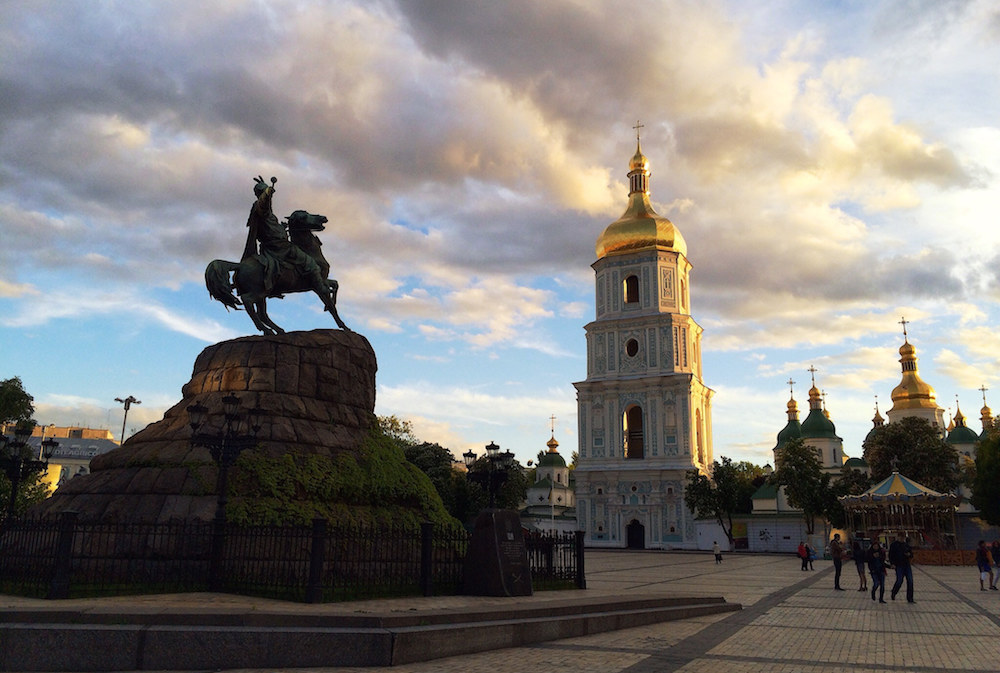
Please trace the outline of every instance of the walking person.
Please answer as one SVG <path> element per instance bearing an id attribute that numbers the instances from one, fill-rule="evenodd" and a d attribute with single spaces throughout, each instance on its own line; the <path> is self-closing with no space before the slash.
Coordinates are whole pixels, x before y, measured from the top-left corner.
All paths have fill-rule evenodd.
<path id="1" fill-rule="evenodd" d="M 866 560 L 866 552 L 860 539 L 856 537 L 852 541 L 851 554 L 855 563 L 856 569 L 859 576 L 860 583 L 858 591 L 867 591 Z"/>
<path id="2" fill-rule="evenodd" d="M 717 541 L 713 541 L 713 551 L 715 559 L 715 564 L 721 564 L 723 560 L 720 546 Z"/>
<path id="3" fill-rule="evenodd" d="M 978 569 L 980 573 L 980 589 L 985 591 L 984 582 L 988 577 L 989 583 L 990 590 L 997 590 L 995 582 L 995 577 L 992 568 L 992 556 L 989 549 L 986 545 L 985 540 L 980 540 L 977 545 L 976 554 L 976 561 Z"/>
<path id="4" fill-rule="evenodd" d="M 830 551 L 834 566 L 835 571 L 834 582 L 834 586 L 835 590 L 845 591 L 840 587 L 840 581 L 842 569 L 842 560 L 844 553 L 844 548 L 841 542 L 839 533 L 836 533 L 830 544 Z"/>
<path id="5" fill-rule="evenodd" d="M 866 557 L 868 568 L 872 579 L 871 598 L 874 602 L 876 600 L 875 596 L 877 590 L 879 595 L 878 602 L 884 604 L 884 595 L 886 571 L 886 553 L 879 543 L 878 539 L 874 539 L 867 552 Z"/>
<path id="6" fill-rule="evenodd" d="M 912 563 L 913 553 L 908 538 L 904 538 L 903 534 L 899 533 L 895 541 L 890 544 L 888 552 L 888 558 L 895 570 L 896 575 L 894 584 L 891 591 L 891 599 L 894 600 L 902 585 L 904 578 L 906 583 L 906 597 L 908 603 L 914 603 L 913 592 L 913 582 Z"/>
<path id="7" fill-rule="evenodd" d="M 808 564 L 808 570 L 814 570 L 813 563 L 817 556 L 816 551 L 810 544 L 806 543 L 806 547 Z"/>

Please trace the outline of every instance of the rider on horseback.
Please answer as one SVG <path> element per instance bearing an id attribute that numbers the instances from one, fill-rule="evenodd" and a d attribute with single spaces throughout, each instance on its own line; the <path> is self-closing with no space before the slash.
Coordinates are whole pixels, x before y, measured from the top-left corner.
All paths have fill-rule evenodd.
<path id="1" fill-rule="evenodd" d="M 255 257 L 264 266 L 264 277 L 265 291 L 270 294 L 283 267 L 294 269 L 296 276 L 307 280 L 308 285 L 314 287 L 329 287 L 315 259 L 290 241 L 285 227 L 272 212 L 272 200 L 276 178 L 271 177 L 271 185 L 266 184 L 259 175 L 255 180 L 254 192 L 256 199 L 251 209 L 247 225 L 249 229 L 242 261 Z M 259 254 L 257 248 L 258 241 L 260 245 Z"/>

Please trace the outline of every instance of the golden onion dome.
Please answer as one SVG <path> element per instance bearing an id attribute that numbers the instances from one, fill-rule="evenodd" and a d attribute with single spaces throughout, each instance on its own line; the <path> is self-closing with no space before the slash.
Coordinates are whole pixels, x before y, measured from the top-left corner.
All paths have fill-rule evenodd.
<path id="1" fill-rule="evenodd" d="M 932 386 L 923 381 L 918 374 L 915 348 L 905 341 L 899 350 L 902 369 L 902 380 L 892 391 L 893 410 L 914 409 L 937 409 L 936 394 Z"/>
<path id="2" fill-rule="evenodd" d="M 663 248 L 674 251 L 686 256 L 687 252 L 686 242 L 678 230 L 670 220 L 657 214 L 650 204 L 648 187 L 648 162 L 637 141 L 637 150 L 630 162 L 630 170 L 628 175 L 630 182 L 629 202 L 625 211 L 616 221 L 610 224 L 598 238 L 595 247 L 596 257 L 600 259 L 610 254 L 628 252 L 649 248 Z"/>
<path id="3" fill-rule="evenodd" d="M 546 444 L 550 452 L 556 452 L 559 445 L 558 441 L 554 439 L 554 434 Z"/>

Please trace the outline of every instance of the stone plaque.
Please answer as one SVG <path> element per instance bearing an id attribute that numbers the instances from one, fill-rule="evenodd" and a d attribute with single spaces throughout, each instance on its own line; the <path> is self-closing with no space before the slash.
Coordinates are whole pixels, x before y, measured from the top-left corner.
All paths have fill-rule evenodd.
<path id="1" fill-rule="evenodd" d="M 464 567 L 463 580 L 463 594 L 468 595 L 495 596 L 523 596 L 532 595 L 531 577 L 520 519 L 516 512 L 509 510 L 484 510 L 477 518 Z"/>

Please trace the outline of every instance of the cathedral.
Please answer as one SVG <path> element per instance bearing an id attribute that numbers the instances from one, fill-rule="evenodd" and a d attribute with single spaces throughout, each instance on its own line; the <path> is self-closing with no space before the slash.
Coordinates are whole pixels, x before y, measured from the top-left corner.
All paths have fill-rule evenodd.
<path id="1" fill-rule="evenodd" d="M 637 137 L 637 150 L 630 162 L 628 204 L 623 215 L 607 227 L 596 241 L 595 282 L 596 320 L 586 325 L 587 379 L 577 383 L 579 454 L 575 475 L 577 520 L 588 547 L 697 548 L 695 519 L 684 503 L 685 472 L 694 468 L 707 474 L 713 461 L 711 403 L 713 391 L 702 382 L 701 340 L 702 329 L 690 314 L 689 283 L 691 268 L 684 239 L 672 221 L 655 213 L 649 198 L 649 164 Z"/>

